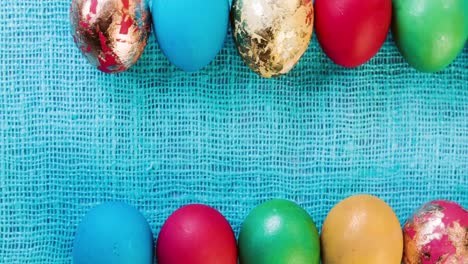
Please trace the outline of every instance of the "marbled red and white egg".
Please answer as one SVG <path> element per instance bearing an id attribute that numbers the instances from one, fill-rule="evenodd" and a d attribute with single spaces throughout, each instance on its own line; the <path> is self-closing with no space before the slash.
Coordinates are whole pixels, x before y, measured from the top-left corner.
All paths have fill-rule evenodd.
<path id="1" fill-rule="evenodd" d="M 458 204 L 450 201 L 436 200 L 425 204 L 420 208 L 408 219 L 403 228 L 404 236 L 404 263 L 409 264 L 461 264 L 468 263 L 468 212 Z"/>
<path id="2" fill-rule="evenodd" d="M 73 37 L 77 46 L 90 63 L 95 66 L 100 70 L 107 73 L 114 73 L 121 72 L 126 70 L 137 62 L 143 52 L 147 42 L 151 28 L 151 18 L 148 5 L 146 0 L 73 0 L 70 9 L 70 19 Z"/>

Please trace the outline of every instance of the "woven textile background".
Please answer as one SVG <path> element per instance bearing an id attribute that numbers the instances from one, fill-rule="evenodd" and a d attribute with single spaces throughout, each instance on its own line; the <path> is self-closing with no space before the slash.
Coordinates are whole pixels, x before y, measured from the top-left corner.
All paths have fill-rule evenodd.
<path id="1" fill-rule="evenodd" d="M 147 218 L 156 236 L 168 215 L 181 205 L 193 202 L 206 203 L 218 209 L 227 217 L 237 234 L 244 218 L 254 206 L 270 198 L 286 198 L 296 201 L 308 211 L 320 227 L 330 208 L 343 198 L 356 193 L 371 193 L 379 196 L 392 206 L 403 223 L 413 210 L 426 201 L 438 198 L 451 199 L 468 207 L 468 47 L 445 71 L 435 74 L 419 73 L 408 66 L 399 53 L 390 37 L 374 59 L 358 69 L 345 69 L 335 65 L 323 54 L 315 38 L 298 66 L 287 75 L 272 80 L 262 79 L 246 68 L 237 53 L 230 34 L 223 50 L 213 63 L 200 72 L 188 74 L 178 70 L 165 59 L 152 36 L 141 61 L 127 72 L 119 75 L 104 75 L 90 66 L 75 47 L 70 33 L 68 15 L 70 0 L 17 0 L 2 2 L 0 9 L 0 263 L 69 263 L 75 228 L 84 214 L 94 205 L 107 200 L 125 201 L 137 207 Z"/>

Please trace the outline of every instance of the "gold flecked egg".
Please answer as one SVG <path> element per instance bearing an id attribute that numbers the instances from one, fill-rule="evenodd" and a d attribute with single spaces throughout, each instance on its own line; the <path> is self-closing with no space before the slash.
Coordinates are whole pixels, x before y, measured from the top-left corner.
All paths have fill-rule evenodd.
<path id="1" fill-rule="evenodd" d="M 148 0 L 72 0 L 70 10 L 70 18 L 72 35 L 76 45 L 89 62 L 100 70 L 107 73 L 116 73 L 124 71 L 136 63 L 142 54 L 147 43 L 151 27 L 151 18 L 149 10 Z"/>
<path id="2" fill-rule="evenodd" d="M 244 61 L 250 68 L 261 76 L 268 78 L 284 74 L 290 71 L 297 63 L 307 49 L 311 39 L 313 28 L 313 6 L 311 0 L 234 0 L 231 13 L 231 19 L 234 39 L 239 53 Z"/>

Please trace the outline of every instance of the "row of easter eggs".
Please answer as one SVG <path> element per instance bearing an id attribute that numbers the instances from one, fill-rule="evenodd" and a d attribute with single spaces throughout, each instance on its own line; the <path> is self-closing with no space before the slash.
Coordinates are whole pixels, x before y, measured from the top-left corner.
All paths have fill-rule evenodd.
<path id="1" fill-rule="evenodd" d="M 321 258 L 323 264 L 346 264 L 350 263 L 369 264 L 398 264 L 403 260 L 404 264 L 468 263 L 468 212 L 455 202 L 439 200 L 427 203 L 421 207 L 407 220 L 402 231 L 398 220 L 393 210 L 382 200 L 374 196 L 362 194 L 349 197 L 334 206 L 325 219 L 320 236 L 313 220 L 307 212 L 297 204 L 289 200 L 275 199 L 264 202 L 253 209 L 242 224 L 237 244 L 233 230 L 223 215 L 214 208 L 200 204 L 185 205 L 171 214 L 164 224 L 157 239 L 156 249 L 157 263 L 164 264 L 236 264 L 239 258 L 241 264 L 318 264 Z M 154 249 L 152 232 L 145 218 L 132 206 L 118 202 L 108 202 L 91 209 L 81 221 L 76 232 L 73 248 L 73 263 L 78 264 L 153 264 Z"/>
<path id="2" fill-rule="evenodd" d="M 307 0 L 233 0 L 232 9 L 228 0 L 73 0 L 70 11 L 73 36 L 76 44 L 88 60 L 100 70 L 108 73 L 123 72 L 137 62 L 144 50 L 153 24 L 156 38 L 163 53 L 175 65 L 185 71 L 196 71 L 208 65 L 222 49 L 226 36 L 230 13 L 233 36 L 239 53 L 250 69 L 264 77 L 272 77 L 287 73 L 293 68 L 308 48 L 315 23 L 317 38 L 323 50 L 335 63 L 347 67 L 356 67 L 369 61 L 382 46 L 392 24 L 392 32 L 397 45 L 402 54 L 412 66 L 421 71 L 428 72 L 439 71 L 451 63 L 463 49 L 468 38 L 468 0 L 340 0 Z M 147 1 L 151 1 L 151 9 Z"/>

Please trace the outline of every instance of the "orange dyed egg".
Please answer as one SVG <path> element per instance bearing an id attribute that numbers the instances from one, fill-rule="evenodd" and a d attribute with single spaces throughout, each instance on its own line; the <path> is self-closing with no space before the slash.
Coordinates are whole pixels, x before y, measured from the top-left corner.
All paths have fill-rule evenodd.
<path id="1" fill-rule="evenodd" d="M 322 248 L 322 263 L 327 264 L 397 264 L 401 263 L 403 251 L 403 239 L 402 232 L 398 218 L 390 207 L 382 200 L 374 196 L 368 195 L 355 195 L 344 200 L 337 204 L 329 213 L 323 225 L 321 238 Z"/>

